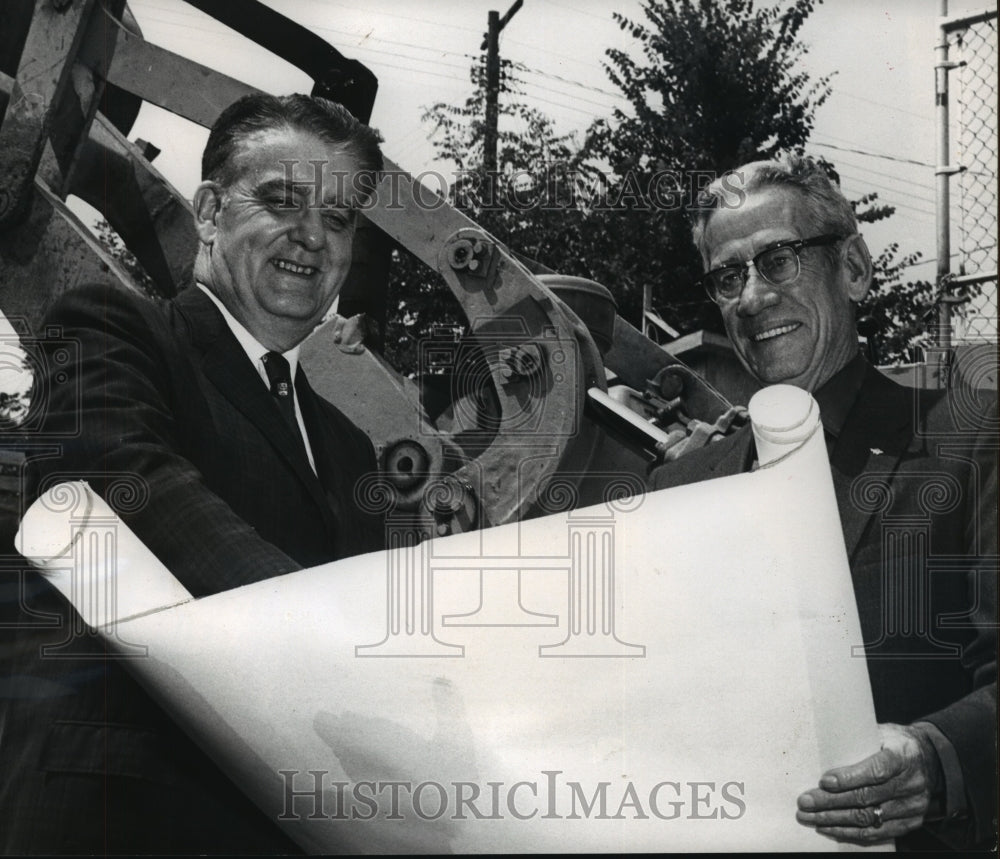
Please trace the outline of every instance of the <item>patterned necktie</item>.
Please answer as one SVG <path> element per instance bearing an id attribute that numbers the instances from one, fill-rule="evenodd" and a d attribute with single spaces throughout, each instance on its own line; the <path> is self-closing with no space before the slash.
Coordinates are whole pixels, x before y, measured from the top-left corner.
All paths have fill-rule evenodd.
<path id="1" fill-rule="evenodd" d="M 285 419 L 289 424 L 297 438 L 301 440 L 301 434 L 295 412 L 294 393 L 289 363 L 282 354 L 275 352 L 267 352 L 262 359 L 270 384 L 270 389 Z"/>

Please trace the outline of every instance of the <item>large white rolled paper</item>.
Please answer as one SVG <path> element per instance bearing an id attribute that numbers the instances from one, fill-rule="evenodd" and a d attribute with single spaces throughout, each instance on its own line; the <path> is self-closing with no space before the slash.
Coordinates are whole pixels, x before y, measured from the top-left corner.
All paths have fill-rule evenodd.
<path id="1" fill-rule="evenodd" d="M 795 386 L 778 384 L 764 388 L 754 394 L 747 407 L 753 430 L 759 463 L 764 466 L 800 449 L 821 427 L 819 408 L 812 396 L 804 390 Z"/>
<path id="2" fill-rule="evenodd" d="M 49 581 L 68 599 L 88 626 L 98 629 L 153 611 L 173 606 L 192 599 L 191 595 L 84 480 L 54 485 L 35 501 L 24 515 L 15 539 L 15 549 L 36 567 L 44 572 Z"/>
<path id="3" fill-rule="evenodd" d="M 802 560 L 796 582 L 812 691 L 811 695 L 822 769 L 854 763 L 877 751 L 881 746 L 870 692 L 862 694 L 870 686 L 865 658 L 850 658 L 853 647 L 862 641 L 859 618 L 831 473 L 818 404 L 807 391 L 790 385 L 773 385 L 756 392 L 748 406 L 760 466 L 772 467 L 794 452 L 795 467 L 787 470 L 786 484 L 760 501 L 773 514 L 776 525 L 798 519 L 788 503 L 808 504 L 811 514 L 838 526 L 801 531 L 790 527 L 767 535 L 772 539 L 786 541 L 788 553 Z M 829 570 L 815 569 L 808 561 L 820 557 L 837 561 Z M 857 694 L 842 695 L 840 688 L 858 690 Z"/>
<path id="4" fill-rule="evenodd" d="M 845 849 L 795 822 L 796 800 L 831 762 L 845 763 L 871 750 L 875 727 L 864 660 L 852 659 L 849 645 L 862 643 L 845 585 L 850 579 L 825 456 L 811 447 L 821 434 L 759 471 L 646 494 L 627 474 L 605 503 L 573 511 L 571 488 L 555 483 L 538 494 L 551 514 L 513 525 L 435 539 L 410 548 L 390 530 L 391 551 L 350 558 L 141 615 L 118 624 L 118 636 L 146 646 L 150 657 L 127 662 L 156 697 L 260 808 L 308 852 L 756 852 Z M 119 558 L 119 595 L 132 600 L 132 559 Z M 805 584 L 823 597 L 810 601 Z"/>

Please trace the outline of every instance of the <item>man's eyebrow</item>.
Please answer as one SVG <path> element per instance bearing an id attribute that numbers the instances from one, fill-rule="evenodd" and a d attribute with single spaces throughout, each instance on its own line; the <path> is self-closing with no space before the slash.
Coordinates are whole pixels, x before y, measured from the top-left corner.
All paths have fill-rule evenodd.
<path id="1" fill-rule="evenodd" d="M 763 243 L 753 255 L 755 257 L 772 249 L 798 241 L 795 237 L 774 238 Z M 748 260 L 741 259 L 737 256 L 730 256 L 714 265 L 712 269 L 734 266 L 746 265 Z"/>
<path id="2" fill-rule="evenodd" d="M 285 195 L 296 192 L 294 184 L 286 182 L 283 178 L 272 178 L 261 182 L 253 188 L 253 193 L 259 196 L 277 192 Z"/>

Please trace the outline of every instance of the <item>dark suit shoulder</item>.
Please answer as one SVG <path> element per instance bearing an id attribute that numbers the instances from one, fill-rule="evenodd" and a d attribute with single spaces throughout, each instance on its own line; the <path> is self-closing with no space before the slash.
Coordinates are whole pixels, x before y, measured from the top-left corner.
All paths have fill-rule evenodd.
<path id="1" fill-rule="evenodd" d="M 129 342 L 142 349 L 148 346 L 151 337 L 161 344 L 172 342 L 173 314 L 171 303 L 165 299 L 153 298 L 134 292 L 123 287 L 104 284 L 88 284 L 67 291 L 53 305 L 46 314 L 44 324 L 48 328 L 57 328 L 65 332 L 92 332 L 105 338 Z"/>
<path id="2" fill-rule="evenodd" d="M 998 401 L 997 391 L 974 387 L 967 383 L 959 382 L 940 395 L 926 410 L 926 425 L 928 430 L 935 433 L 953 433 L 965 436 L 974 435 L 996 435 L 998 431 Z"/>
<path id="3" fill-rule="evenodd" d="M 151 312 L 162 312 L 163 300 L 152 298 L 124 287 L 105 283 L 91 283 L 78 286 L 64 292 L 53 304 L 46 315 L 46 321 L 59 320 L 67 316 L 72 318 L 92 316 L 101 319 L 109 317 L 140 315 Z"/>

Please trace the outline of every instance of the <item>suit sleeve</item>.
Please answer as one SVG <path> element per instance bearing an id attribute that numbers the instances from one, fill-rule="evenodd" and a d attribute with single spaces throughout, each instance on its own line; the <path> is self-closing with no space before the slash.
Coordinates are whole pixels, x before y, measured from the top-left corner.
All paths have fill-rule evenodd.
<path id="1" fill-rule="evenodd" d="M 997 749 L 997 567 L 997 440 L 993 431 L 978 434 L 973 460 L 975 467 L 966 490 L 971 500 L 965 538 L 969 557 L 978 561 L 967 575 L 969 603 L 974 609 L 970 621 L 974 631 L 971 642 L 964 650 L 962 660 L 972 680 L 972 691 L 954 703 L 922 719 L 934 724 L 952 744 L 960 763 L 967 803 L 972 813 L 971 821 L 944 822 L 933 829 L 947 842 L 955 846 L 989 843 L 995 840 Z M 996 404 L 994 400 L 986 422 L 994 431 L 997 425 Z"/>
<path id="2" fill-rule="evenodd" d="M 56 304 L 46 320 L 46 330 L 59 329 L 61 342 L 79 353 L 69 362 L 57 352 L 65 347 L 54 341 L 46 345 L 42 387 L 46 402 L 45 432 L 59 438 L 61 456 L 39 460 L 34 471 L 34 491 L 38 494 L 59 480 L 84 479 L 116 510 L 137 535 L 196 597 L 299 569 L 299 565 L 272 544 L 262 539 L 253 527 L 236 515 L 227 503 L 208 488 L 201 473 L 181 453 L 174 404 L 170 402 L 170 375 L 181 358 L 167 325 L 153 304 L 115 289 L 86 287 L 69 292 Z"/>

